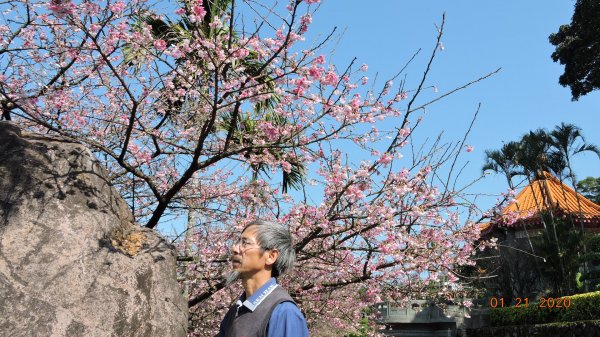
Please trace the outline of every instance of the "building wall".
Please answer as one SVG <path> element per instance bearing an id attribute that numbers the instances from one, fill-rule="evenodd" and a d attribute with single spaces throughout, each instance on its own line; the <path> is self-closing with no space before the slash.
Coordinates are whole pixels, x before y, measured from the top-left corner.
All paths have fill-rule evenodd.
<path id="1" fill-rule="evenodd" d="M 409 337 L 428 336 L 435 336 L 450 337 L 465 336 L 465 329 L 487 326 L 489 319 L 489 314 L 487 309 L 477 309 L 469 310 L 464 307 L 455 305 L 447 305 L 445 310 L 426 300 L 416 300 L 410 302 L 406 307 L 402 308 L 396 307 L 392 304 L 388 302 L 378 304 L 377 307 L 381 315 L 381 323 L 385 325 L 385 329 L 380 331 L 387 336 Z"/>

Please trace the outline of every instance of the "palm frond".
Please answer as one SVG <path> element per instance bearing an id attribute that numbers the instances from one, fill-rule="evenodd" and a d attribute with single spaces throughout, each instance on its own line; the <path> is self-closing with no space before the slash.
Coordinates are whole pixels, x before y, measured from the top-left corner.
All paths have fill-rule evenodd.
<path id="1" fill-rule="evenodd" d="M 576 154 L 584 152 L 591 152 L 595 153 L 600 159 L 600 148 L 595 145 L 591 144 L 582 144 L 577 150 L 572 153 L 575 154 Z"/>
<path id="2" fill-rule="evenodd" d="M 301 189 L 304 178 L 306 174 L 306 168 L 303 162 L 291 162 L 291 169 L 289 173 L 284 170 L 282 180 L 282 189 L 283 193 L 287 193 L 287 192 L 290 187 L 296 190 Z"/>

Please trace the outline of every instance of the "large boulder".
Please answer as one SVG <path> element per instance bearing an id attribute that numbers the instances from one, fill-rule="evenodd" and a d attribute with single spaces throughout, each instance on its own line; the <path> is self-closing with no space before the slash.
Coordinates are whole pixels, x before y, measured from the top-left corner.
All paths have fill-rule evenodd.
<path id="1" fill-rule="evenodd" d="M 10 123 L 0 122 L 0 336 L 24 336 L 185 336 L 187 328 L 187 305 L 176 279 L 176 258 L 174 249 L 153 231 L 135 225 L 127 205 L 109 182 L 102 166 L 85 146 L 65 138 L 24 132 Z"/>

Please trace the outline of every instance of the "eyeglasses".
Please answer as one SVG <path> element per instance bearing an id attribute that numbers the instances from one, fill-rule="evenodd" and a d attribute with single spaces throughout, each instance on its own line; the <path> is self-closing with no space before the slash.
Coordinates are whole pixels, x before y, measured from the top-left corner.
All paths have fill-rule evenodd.
<path id="1" fill-rule="evenodd" d="M 251 248 L 253 248 L 252 246 L 255 245 L 258 247 L 253 247 L 256 248 L 262 248 L 258 244 L 247 239 L 242 237 L 241 237 L 235 242 L 234 242 L 233 246 L 238 246 L 242 249 L 241 250 L 245 251 Z"/>

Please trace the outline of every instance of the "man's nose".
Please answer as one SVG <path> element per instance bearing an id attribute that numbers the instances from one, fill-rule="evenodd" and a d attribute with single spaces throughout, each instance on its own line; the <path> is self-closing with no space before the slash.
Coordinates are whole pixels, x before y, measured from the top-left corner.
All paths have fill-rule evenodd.
<path id="1" fill-rule="evenodd" d="M 240 254 L 241 252 L 240 248 L 240 244 L 241 243 L 238 242 L 234 243 L 231 247 L 231 252 L 235 254 Z"/>

